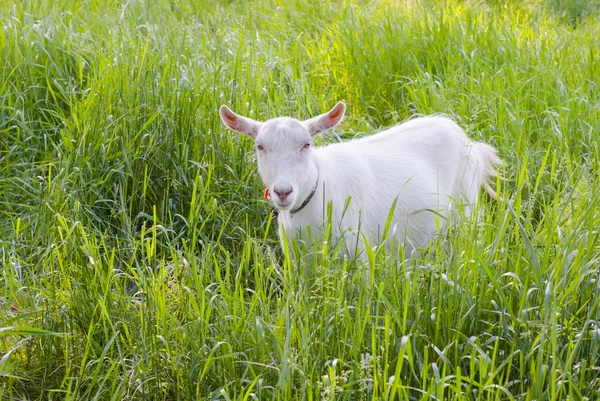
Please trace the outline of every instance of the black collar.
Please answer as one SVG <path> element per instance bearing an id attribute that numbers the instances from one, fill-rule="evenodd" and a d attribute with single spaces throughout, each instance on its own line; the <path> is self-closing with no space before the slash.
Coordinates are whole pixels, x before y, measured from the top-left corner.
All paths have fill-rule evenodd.
<path id="1" fill-rule="evenodd" d="M 308 196 L 300 206 L 294 209 L 290 210 L 290 215 L 294 214 L 298 212 L 308 205 L 307 204 L 311 201 L 311 200 L 315 194 L 319 183 L 319 170 L 317 167 L 317 178 L 314 186 L 311 192 Z"/>

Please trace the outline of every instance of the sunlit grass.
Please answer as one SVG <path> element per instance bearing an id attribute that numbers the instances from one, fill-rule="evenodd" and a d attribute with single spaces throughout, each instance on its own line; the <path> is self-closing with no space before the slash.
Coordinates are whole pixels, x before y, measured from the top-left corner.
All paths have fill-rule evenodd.
<path id="1" fill-rule="evenodd" d="M 501 2 L 283 1 L 33 1 L 0 4 L 0 389 L 3 399 L 121 400 L 126 399 L 374 399 L 533 400 L 594 399 L 600 396 L 599 346 L 600 172 L 600 27 L 595 2 L 576 1 L 517 4 Z M 282 252 L 247 140 L 224 130 L 216 113 L 221 103 L 258 120 L 286 114 L 305 119 L 329 108 L 340 99 L 348 105 L 347 119 L 336 133 L 345 140 L 370 134 L 416 114 L 449 113 L 473 138 L 496 146 L 506 164 L 497 186 L 506 203 L 485 196 L 473 218 L 452 225 L 422 258 L 406 264 L 375 246 L 369 251 L 370 269 L 346 259 L 335 244 L 320 243 L 310 248 L 312 258 L 291 257 L 303 244 Z M 319 140 L 321 144 L 337 140 L 330 135 Z"/>

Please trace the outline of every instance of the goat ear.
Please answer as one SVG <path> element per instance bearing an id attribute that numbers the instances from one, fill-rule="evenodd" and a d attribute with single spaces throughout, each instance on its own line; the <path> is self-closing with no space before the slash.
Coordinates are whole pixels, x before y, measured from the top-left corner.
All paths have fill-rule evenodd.
<path id="1" fill-rule="evenodd" d="M 310 135 L 314 136 L 339 124 L 343 119 L 346 107 L 344 103 L 340 101 L 328 112 L 319 116 L 306 120 Z"/>
<path id="2" fill-rule="evenodd" d="M 245 135 L 253 139 L 255 139 L 262 124 L 259 122 L 246 117 L 239 116 L 232 111 L 226 106 L 222 105 L 219 111 L 220 116 L 224 124 L 230 129 L 234 131 Z"/>

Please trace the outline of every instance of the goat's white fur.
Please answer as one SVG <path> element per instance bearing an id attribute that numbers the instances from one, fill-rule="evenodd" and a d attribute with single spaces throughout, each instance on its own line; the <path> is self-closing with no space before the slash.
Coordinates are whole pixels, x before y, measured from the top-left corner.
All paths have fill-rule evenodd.
<path id="1" fill-rule="evenodd" d="M 279 211 L 280 239 L 284 228 L 287 237 L 299 234 L 305 240 L 307 233 L 319 235 L 325 227 L 328 204 L 331 204 L 331 219 L 333 240 L 345 232 L 357 235 L 359 252 L 364 248 L 364 239 L 372 245 L 380 242 L 392 205 L 396 202 L 389 236 L 404 244 L 405 251 L 426 246 L 444 223 L 457 203 L 463 203 L 467 215 L 475 204 L 481 187 L 496 197 L 486 180 L 496 175 L 495 165 L 501 163 L 495 149 L 487 144 L 471 142 L 460 127 L 450 119 L 442 116 L 416 118 L 369 137 L 322 147 L 312 147 L 312 137 L 340 123 L 346 107 L 340 102 L 329 112 L 304 122 L 292 118 L 280 117 L 262 123 L 235 114 L 225 106 L 220 107 L 220 115 L 228 128 L 254 138 L 256 146 L 259 172 L 272 197 L 274 205 Z M 299 212 L 291 214 L 309 196 L 318 180 L 318 184 L 312 200 Z M 276 193 L 292 190 L 283 200 Z"/>

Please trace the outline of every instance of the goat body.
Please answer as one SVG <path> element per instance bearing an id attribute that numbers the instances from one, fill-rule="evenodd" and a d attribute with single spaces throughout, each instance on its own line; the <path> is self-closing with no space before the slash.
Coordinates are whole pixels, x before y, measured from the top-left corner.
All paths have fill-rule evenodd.
<path id="1" fill-rule="evenodd" d="M 436 116 L 415 119 L 372 136 L 344 143 L 335 144 L 315 149 L 311 155 L 318 172 L 320 183 L 311 201 L 305 208 L 294 214 L 284 211 L 279 214 L 280 227 L 288 234 L 299 233 L 306 240 L 309 232 L 319 235 L 324 229 L 323 225 L 327 212 L 327 205 L 331 203 L 331 222 L 334 228 L 333 237 L 346 232 L 364 234 L 368 243 L 373 244 L 380 242 L 392 206 L 395 201 L 395 208 L 390 227 L 390 234 L 405 245 L 407 250 L 426 246 L 440 225 L 437 219 L 447 219 L 456 201 L 463 203 L 467 213 L 475 203 L 481 186 L 488 188 L 486 179 L 494 170 L 493 165 L 499 161 L 493 148 L 485 144 L 471 142 L 462 130 L 451 119 Z M 359 249 L 363 240 L 358 237 Z"/>

